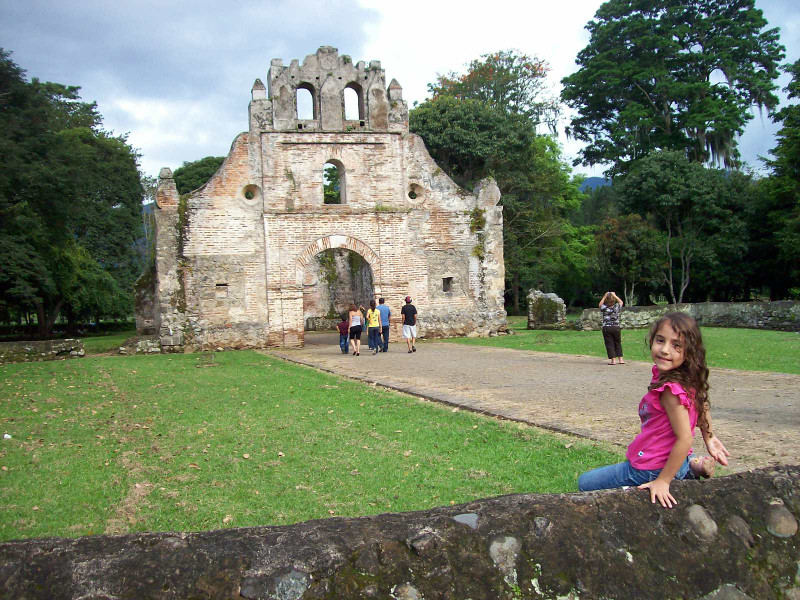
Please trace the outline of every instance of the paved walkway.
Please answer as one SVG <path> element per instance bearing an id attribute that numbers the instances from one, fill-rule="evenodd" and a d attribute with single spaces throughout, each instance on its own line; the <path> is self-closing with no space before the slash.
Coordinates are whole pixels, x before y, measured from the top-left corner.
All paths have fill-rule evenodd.
<path id="1" fill-rule="evenodd" d="M 276 349 L 269 352 L 285 359 L 449 404 L 562 432 L 626 446 L 639 430 L 637 408 L 650 377 L 651 363 L 633 362 L 611 367 L 601 358 L 482 347 L 439 342 L 418 342 L 418 353 L 408 354 L 404 343 L 392 343 L 388 353 L 371 354 L 366 348 L 359 357 L 341 354 L 338 345 L 338 333 L 306 333 L 306 347 L 292 350 Z M 800 375 L 712 369 L 710 377 L 713 429 L 733 455 L 729 469 L 739 471 L 774 464 L 800 464 Z M 697 453 L 705 450 L 698 430 L 695 447 Z"/>

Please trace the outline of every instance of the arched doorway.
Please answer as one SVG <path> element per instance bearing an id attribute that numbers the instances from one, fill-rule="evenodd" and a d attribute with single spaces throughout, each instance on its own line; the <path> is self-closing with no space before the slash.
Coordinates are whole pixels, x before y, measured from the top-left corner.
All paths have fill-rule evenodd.
<path id="1" fill-rule="evenodd" d="M 346 248 L 331 248 L 319 252 L 306 264 L 303 279 L 303 317 L 304 331 L 316 331 L 333 329 L 343 313 L 347 311 L 351 303 L 369 308 L 369 303 L 375 296 L 375 288 L 373 272 L 369 262 L 359 254 Z"/>

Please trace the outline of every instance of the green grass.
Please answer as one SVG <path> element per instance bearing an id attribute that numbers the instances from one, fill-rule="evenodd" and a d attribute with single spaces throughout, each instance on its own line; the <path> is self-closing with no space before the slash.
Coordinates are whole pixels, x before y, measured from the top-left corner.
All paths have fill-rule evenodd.
<path id="1" fill-rule="evenodd" d="M 702 334 L 707 353 L 708 366 L 746 370 L 767 371 L 800 374 L 800 334 L 791 332 L 711 327 L 702 327 Z M 562 331 L 526 330 L 527 318 L 518 316 L 507 319 L 516 335 L 487 338 L 454 338 L 448 342 L 526 350 L 602 357 L 606 356 L 601 332 L 568 330 Z M 626 358 L 632 360 L 651 361 L 646 341 L 648 330 L 644 329 L 622 330 L 622 346 Z"/>
<path id="2" fill-rule="evenodd" d="M 84 348 L 87 354 L 100 354 L 115 351 L 129 338 L 136 335 L 136 329 L 130 329 L 122 331 L 108 334 L 87 337 L 83 337 Z"/>
<path id="3" fill-rule="evenodd" d="M 120 356 L 0 366 L 0 429 L 13 437 L 0 441 L 0 539 L 146 531 L 197 530 L 270 524 L 286 524 L 316 518 L 415 510 L 515 492 L 574 492 L 579 472 L 620 459 L 621 453 L 604 445 L 562 436 L 453 409 L 290 364 L 250 351 L 214 353 L 215 367 L 196 368 L 204 359 L 195 355 Z"/>

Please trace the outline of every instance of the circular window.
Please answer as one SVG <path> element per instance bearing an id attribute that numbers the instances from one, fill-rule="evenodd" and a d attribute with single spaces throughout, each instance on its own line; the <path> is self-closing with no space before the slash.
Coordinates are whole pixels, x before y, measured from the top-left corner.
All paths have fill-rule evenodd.
<path id="1" fill-rule="evenodd" d="M 416 183 L 412 183 L 409 185 L 409 189 L 407 193 L 407 197 L 412 204 L 419 204 L 423 202 L 425 195 L 425 191 L 423 187 Z"/>
<path id="2" fill-rule="evenodd" d="M 241 196 L 246 203 L 252 205 L 258 203 L 261 199 L 262 195 L 259 186 L 254 184 L 250 184 L 243 187 L 240 193 Z"/>

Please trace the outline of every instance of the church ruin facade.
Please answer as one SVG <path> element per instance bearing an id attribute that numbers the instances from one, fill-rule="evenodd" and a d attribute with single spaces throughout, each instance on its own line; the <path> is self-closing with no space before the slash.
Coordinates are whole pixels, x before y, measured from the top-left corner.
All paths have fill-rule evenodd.
<path id="1" fill-rule="evenodd" d="M 266 86 L 258 79 L 252 87 L 248 131 L 237 136 L 221 168 L 203 187 L 179 197 L 170 169 L 160 171 L 155 210 L 156 234 L 155 267 L 138 292 L 149 290 L 149 301 L 136 302 L 139 328 L 157 333 L 163 350 L 303 345 L 309 275 L 320 253 L 335 250 L 355 252 L 370 269 L 373 297 L 384 297 L 392 310 L 392 337 L 400 335 L 400 309 L 406 296 L 411 296 L 419 312 L 419 337 L 486 335 L 505 329 L 502 218 L 499 190 L 493 180 L 482 181 L 472 193 L 460 188 L 433 162 L 420 137 L 409 132 L 408 109 L 399 84 L 393 79 L 387 88 L 380 61 L 354 63 L 332 47 L 322 47 L 315 53 L 286 67 L 279 58 L 272 61 Z M 327 203 L 325 165 L 336 170 L 336 198 Z M 298 118 L 298 95 L 310 95 L 307 118 Z M 355 99 L 356 114 L 345 111 L 345 94 Z"/>

